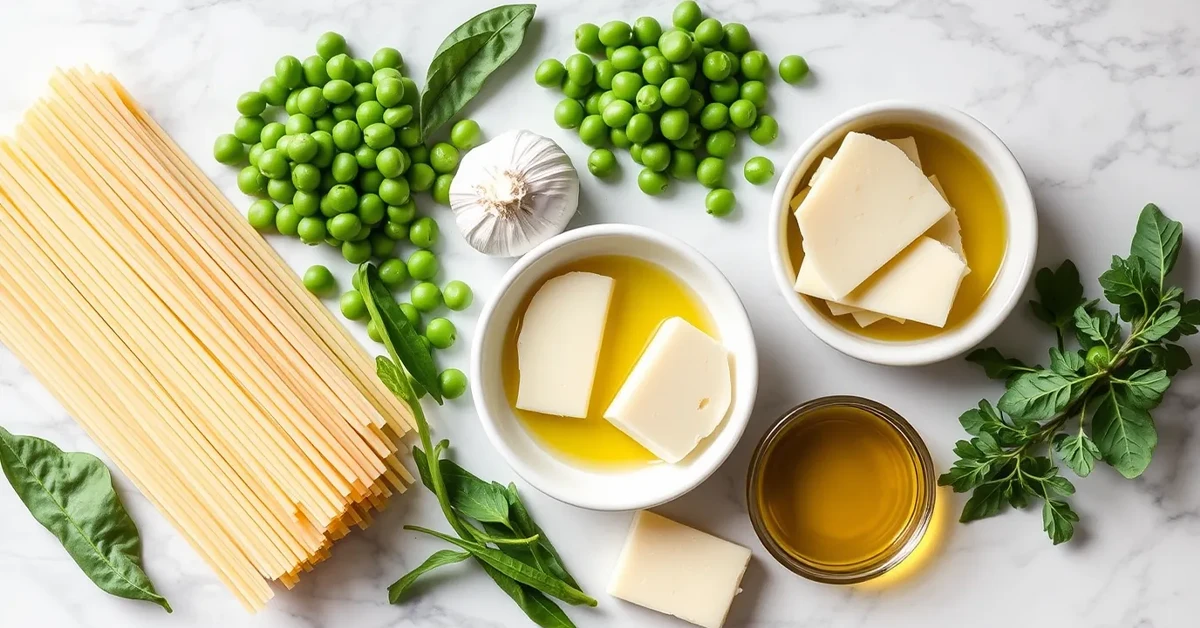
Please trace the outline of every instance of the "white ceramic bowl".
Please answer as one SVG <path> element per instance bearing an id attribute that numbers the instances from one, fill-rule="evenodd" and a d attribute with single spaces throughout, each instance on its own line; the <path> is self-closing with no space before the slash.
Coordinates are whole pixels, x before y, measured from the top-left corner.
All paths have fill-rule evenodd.
<path id="1" fill-rule="evenodd" d="M 677 498 L 703 482 L 722 464 L 742 436 L 753 407 L 758 385 L 757 353 L 748 317 L 736 292 L 718 269 L 695 249 L 673 238 L 642 227 L 608 224 L 574 229 L 547 241 L 520 259 L 504 276 L 496 296 L 485 306 L 478 324 L 472 359 L 473 396 L 484 430 L 494 446 L 521 477 L 536 488 L 561 501 L 584 508 L 615 511 L 648 508 Z M 501 370 L 501 353 L 511 321 L 524 297 L 542 280 L 569 262 L 598 255 L 629 255 L 658 264 L 679 278 L 698 296 L 714 320 L 722 342 L 733 355 L 733 395 L 731 409 L 719 427 L 679 464 L 658 463 L 628 470 L 609 471 L 579 467 L 545 449 L 527 431 L 511 409 L 505 393 Z"/>
<path id="2" fill-rule="evenodd" d="M 1030 189 L 1020 165 L 1001 140 L 982 123 L 961 111 L 945 106 L 898 101 L 883 101 L 862 106 L 843 113 L 821 127 L 798 149 L 781 174 L 772 199 L 768 247 L 778 286 L 794 312 L 815 336 L 834 348 L 857 359 L 888 365 L 921 365 L 948 359 L 969 350 L 994 331 L 1020 301 L 1033 269 L 1038 237 L 1036 210 Z M 1008 239 L 1004 259 L 984 300 L 967 322 L 930 338 L 905 342 L 879 341 L 850 332 L 829 320 L 806 298 L 793 290 L 796 273 L 787 254 L 787 223 L 795 219 L 788 205 L 799 183 L 822 153 L 852 131 L 889 123 L 914 124 L 939 131 L 957 140 L 976 155 L 993 177 L 1001 196 L 1007 220 Z"/>

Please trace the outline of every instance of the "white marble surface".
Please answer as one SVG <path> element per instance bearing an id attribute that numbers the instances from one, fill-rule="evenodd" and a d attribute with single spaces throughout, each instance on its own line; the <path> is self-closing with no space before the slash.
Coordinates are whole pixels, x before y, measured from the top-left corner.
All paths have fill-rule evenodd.
<path id="1" fill-rule="evenodd" d="M 669 231 L 700 248 L 728 274 L 746 302 L 760 342 L 762 384 L 755 415 L 740 447 L 712 479 L 660 511 L 754 549 L 755 556 L 728 625 L 768 627 L 1082 626 L 1159 628 L 1195 625 L 1195 568 L 1200 559 L 1200 441 L 1192 427 L 1200 417 L 1200 375 L 1182 377 L 1156 415 L 1162 437 L 1156 460 L 1144 478 L 1128 483 L 1107 468 L 1077 483 L 1081 531 L 1068 547 L 1051 547 L 1035 512 L 1014 513 L 968 526 L 943 525 L 924 568 L 891 587 L 832 588 L 799 579 L 775 564 L 756 541 L 744 511 L 743 482 L 750 449 L 776 416 L 797 402 L 832 393 L 862 394 L 893 406 L 916 423 L 943 469 L 961 432 L 954 417 L 982 397 L 998 395 L 998 388 L 959 360 L 915 370 L 856 363 L 824 346 L 804 330 L 775 291 L 764 249 L 767 190 L 738 183 L 739 214 L 727 222 L 705 216 L 699 186 L 682 186 L 656 201 L 637 193 L 628 161 L 622 182 L 606 185 L 585 176 L 581 222 L 630 222 Z M 1034 184 L 1043 236 L 1039 262 L 1074 258 L 1087 278 L 1095 278 L 1112 252 L 1126 252 L 1137 210 L 1151 200 L 1188 225 L 1184 285 L 1200 294 L 1200 6 L 1190 0 L 713 0 L 704 4 L 719 19 L 743 21 L 773 60 L 793 51 L 807 55 L 817 79 L 802 88 L 774 87 L 771 106 L 783 129 L 781 140 L 766 153 L 778 163 L 817 125 L 850 106 L 882 98 L 922 99 L 958 106 L 987 123 L 1012 147 Z M 255 86 L 282 53 L 306 56 L 320 31 L 338 29 L 361 51 L 396 45 L 414 68 L 424 68 L 442 36 L 487 0 L 428 2 L 409 0 L 7 0 L 0 3 L 0 50 L 6 80 L 0 91 L 0 126 L 8 128 L 39 92 L 53 64 L 88 64 L 113 71 L 234 199 L 233 175 L 210 159 L 211 138 L 230 127 L 236 95 Z M 4 486 L 0 491 L 0 626 L 432 627 L 529 625 L 509 600 L 468 564 L 448 569 L 404 607 L 386 605 L 385 585 L 429 554 L 436 544 L 400 529 L 405 522 L 444 527 L 431 495 L 419 491 L 396 501 L 375 527 L 337 545 L 334 558 L 256 617 L 247 616 L 190 549 L 123 477 L 116 479 L 144 535 L 146 568 L 177 611 L 168 618 L 153 606 L 114 599 L 97 591 Z M 670 13 L 671 2 L 543 2 L 526 45 L 469 109 L 488 134 L 523 126 L 555 137 L 581 165 L 588 151 L 551 121 L 556 96 L 532 86 L 531 72 L 540 58 L 568 54 L 576 24 Z M 597 514 L 557 503 L 525 487 L 525 493 L 581 583 L 602 601 L 596 610 L 569 609 L 579 626 L 682 626 L 602 594 L 630 515 Z M 97 450 L 30 375 L 0 347 L 0 422 L 14 432 L 48 436 L 66 449 Z M 458 458 L 485 478 L 514 477 L 485 440 L 468 402 L 435 412 L 439 432 L 453 440 Z M 442 254 L 448 273 L 470 281 L 482 301 L 508 264 L 476 255 L 450 236 Z M 992 340 L 1031 358 L 1047 339 L 1022 310 Z M 465 369 L 476 305 L 462 321 L 463 337 L 447 362 Z M 276 242 L 297 269 L 317 261 L 319 254 L 292 242 Z M 944 516 L 956 515 L 962 498 L 943 494 Z"/>

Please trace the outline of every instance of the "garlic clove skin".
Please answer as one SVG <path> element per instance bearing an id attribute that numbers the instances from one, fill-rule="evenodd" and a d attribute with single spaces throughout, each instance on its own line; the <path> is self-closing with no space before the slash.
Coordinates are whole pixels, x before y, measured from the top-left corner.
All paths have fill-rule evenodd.
<path id="1" fill-rule="evenodd" d="M 511 130 L 465 153 L 450 188 L 450 203 L 457 225 L 467 242 L 475 249 L 488 255 L 504 257 L 520 256 L 551 237 L 562 232 L 577 211 L 579 198 L 579 177 L 567 154 L 553 140 L 527 130 Z"/>

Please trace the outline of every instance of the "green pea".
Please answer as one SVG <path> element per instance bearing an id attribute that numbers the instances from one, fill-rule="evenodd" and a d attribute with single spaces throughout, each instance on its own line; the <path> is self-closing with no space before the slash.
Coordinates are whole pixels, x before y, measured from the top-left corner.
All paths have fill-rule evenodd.
<path id="1" fill-rule="evenodd" d="M 301 163 L 293 166 L 291 174 L 291 180 L 294 187 L 299 191 L 311 192 L 317 189 L 320 183 L 321 172 L 315 165 L 305 163 Z M 296 201 L 293 196 L 293 203 Z"/>
<path id="2" fill-rule="evenodd" d="M 654 17 L 644 16 L 636 19 L 632 27 L 633 39 L 640 46 L 647 46 L 656 44 L 662 34 L 663 30 L 659 22 Z"/>
<path id="3" fill-rule="evenodd" d="M 604 44 L 599 40 L 600 27 L 594 24 L 589 23 L 585 23 L 577 27 L 574 33 L 574 42 L 576 49 L 585 54 L 598 54 L 603 52 Z"/>
<path id="4" fill-rule="evenodd" d="M 383 110 L 390 107 L 398 106 L 403 99 L 404 91 L 403 82 L 397 79 L 392 79 L 388 78 L 381 81 L 377 87 L 371 87 L 373 98 L 363 98 L 364 102 L 359 105 L 374 101 L 380 107 L 380 120 L 382 120 Z M 355 87 L 356 100 L 360 98 L 359 89 L 369 85 L 365 83 Z"/>
<path id="5" fill-rule="evenodd" d="M 436 244 L 439 234 L 438 224 L 431 217 L 422 217 L 413 222 L 409 234 L 410 241 L 415 247 L 427 249 L 431 248 Z"/>
<path id="6" fill-rule="evenodd" d="M 440 349 L 446 349 L 452 346 L 456 340 L 456 330 L 452 322 L 444 318 L 438 317 L 430 320 L 425 329 L 425 335 L 429 340 L 433 347 Z"/>
<path id="7" fill-rule="evenodd" d="M 665 175 L 650 168 L 645 168 L 639 172 L 638 179 L 638 186 L 646 195 L 656 196 L 662 194 L 667 188 L 669 184 L 669 180 Z"/>
<path id="8" fill-rule="evenodd" d="M 407 262 L 408 272 L 411 277 L 419 281 L 423 281 L 431 279 L 436 275 L 439 269 L 439 265 L 435 255 L 430 251 L 422 249 L 413 253 L 409 258 Z"/>
<path id="9" fill-rule="evenodd" d="M 335 105 L 330 109 L 330 113 L 337 122 L 348 120 L 354 120 L 356 114 L 357 108 L 356 106 L 349 102 L 345 102 Z"/>
<path id="10" fill-rule="evenodd" d="M 608 47 L 620 47 L 630 42 L 632 38 L 632 29 L 628 23 L 621 21 L 611 21 L 601 26 L 598 33 L 599 42 Z"/>
<path id="11" fill-rule="evenodd" d="M 730 52 L 726 51 L 724 53 L 727 57 L 729 61 L 731 68 L 731 75 L 736 76 L 740 73 L 740 58 L 736 55 Z"/>
<path id="12" fill-rule="evenodd" d="M 400 70 L 396 68 L 383 67 L 374 71 L 370 78 L 370 83 L 376 87 L 380 87 L 383 82 L 389 80 L 397 80 L 402 82 L 400 90 L 406 91 L 408 87 Z"/>
<path id="13" fill-rule="evenodd" d="M 266 98 L 269 105 L 276 106 L 280 106 L 284 105 L 289 92 L 288 88 L 280 83 L 274 76 L 269 76 L 260 83 L 259 90 Z"/>
<path id="14" fill-rule="evenodd" d="M 612 87 L 612 91 L 615 97 L 624 100 L 631 102 L 635 100 L 637 93 L 644 84 L 643 78 L 637 73 L 626 71 L 621 71 L 613 78 Z"/>
<path id="15" fill-rule="evenodd" d="M 328 296 L 336 291 L 336 281 L 333 275 L 328 268 L 322 265 L 314 265 L 307 269 L 303 276 L 302 281 L 305 287 L 313 294 L 319 296 Z"/>
<path id="16" fill-rule="evenodd" d="M 330 80 L 326 70 L 326 61 L 318 55 L 313 55 L 306 58 L 302 63 L 304 82 L 311 86 L 323 87 Z"/>
<path id="17" fill-rule="evenodd" d="M 658 46 L 663 56 L 672 63 L 681 63 L 688 59 L 692 53 L 692 40 L 685 32 L 679 31 L 671 31 L 663 34 L 658 42 Z"/>
<path id="18" fill-rule="evenodd" d="M 346 42 L 343 36 L 335 32 L 326 32 L 319 37 L 316 43 L 316 51 L 321 58 L 327 60 L 346 51 Z"/>
<path id="19" fill-rule="evenodd" d="M 752 126 L 757 118 L 757 108 L 749 100 L 739 99 L 729 105 L 729 115 L 731 123 L 735 126 L 741 129 L 747 129 Z"/>
<path id="20" fill-rule="evenodd" d="M 639 90 L 635 100 L 638 111 L 646 113 L 652 113 L 662 108 L 663 102 L 661 96 L 660 89 L 654 85 L 645 85 Z"/>
<path id="21" fill-rule="evenodd" d="M 689 121 L 689 116 L 685 110 L 676 108 L 665 111 L 660 118 L 659 123 L 659 127 L 663 136 L 669 140 L 676 140 L 682 138 L 687 132 Z"/>
<path id="22" fill-rule="evenodd" d="M 383 122 L 389 126 L 396 128 L 401 128 L 408 124 L 413 119 L 414 111 L 412 107 L 408 105 L 402 105 L 385 109 L 383 117 Z"/>
<path id="23" fill-rule="evenodd" d="M 335 157 L 331 166 L 331 170 L 334 180 L 343 184 L 353 182 L 358 175 L 359 169 L 359 165 L 357 160 L 353 153 L 338 153 Z"/>
<path id="24" fill-rule="evenodd" d="M 730 77 L 720 81 L 712 82 L 709 87 L 709 91 L 714 101 L 729 105 L 739 98 L 739 86 L 736 79 Z"/>
<path id="25" fill-rule="evenodd" d="M 365 302 L 361 294 L 356 290 L 352 290 L 342 294 L 339 300 L 339 307 L 343 316 L 349 320 L 357 321 L 367 319 L 369 315 Z"/>
<path id="26" fill-rule="evenodd" d="M 565 66 L 561 62 L 553 58 L 542 61 L 535 70 L 534 77 L 536 83 L 542 87 L 555 88 L 560 85 L 566 72 Z"/>
<path id="27" fill-rule="evenodd" d="M 236 106 L 239 113 L 244 116 L 256 116 L 262 114 L 267 105 L 267 99 L 265 95 L 257 91 L 245 92 L 238 98 Z"/>
<path id="28" fill-rule="evenodd" d="M 383 337 L 378 325 L 373 318 L 367 322 L 366 328 L 366 332 L 369 338 L 374 342 L 379 343 L 383 343 Z"/>
<path id="29" fill-rule="evenodd" d="M 605 177 L 613 174 L 616 170 L 617 164 L 615 155 L 609 149 L 603 148 L 599 148 L 592 151 L 588 158 L 588 169 L 594 176 L 601 177 Z"/>
<path id="30" fill-rule="evenodd" d="M 677 148 L 687 150 L 695 150 L 701 143 L 703 138 L 698 124 L 694 122 L 690 122 L 687 127 L 685 134 L 681 137 L 670 142 Z"/>
<path id="31" fill-rule="evenodd" d="M 615 50 L 612 56 L 611 62 L 617 70 L 634 70 L 642 66 L 643 60 L 641 52 L 636 46 L 630 45 L 626 45 L 620 47 Z M 662 62 L 667 63 L 664 57 Z"/>
<path id="32" fill-rule="evenodd" d="M 336 125 L 331 133 L 332 138 L 335 146 L 342 151 L 353 151 L 359 146 L 362 139 L 362 132 L 360 127 L 352 120 L 343 120 Z"/>
<path id="33" fill-rule="evenodd" d="M 407 180 L 403 178 L 395 178 L 393 179 L 383 179 L 380 183 L 378 189 L 378 193 L 385 203 L 389 205 L 402 205 L 410 199 L 411 195 L 411 187 Z"/>
<path id="34" fill-rule="evenodd" d="M 743 82 L 740 88 L 740 98 L 753 104 L 756 108 L 760 109 L 766 106 L 768 97 L 766 87 L 761 81 L 755 80 Z"/>
<path id="35" fill-rule="evenodd" d="M 385 219 L 387 205 L 378 194 L 372 193 L 364 193 L 359 195 L 356 211 L 364 225 L 371 226 L 377 225 Z"/>
<path id="36" fill-rule="evenodd" d="M 422 145 L 421 132 L 419 126 L 410 125 L 400 128 L 397 132 L 397 141 L 402 147 L 411 148 Z"/>
<path id="37" fill-rule="evenodd" d="M 724 159 L 718 157 L 710 156 L 700 161 L 697 168 L 697 180 L 706 187 L 711 188 L 717 188 L 722 186 L 724 182 Z"/>
<path id="38" fill-rule="evenodd" d="M 796 84 L 804 80 L 807 76 L 809 72 L 809 67 L 807 61 L 802 57 L 798 55 L 788 55 L 779 61 L 779 73 L 781 78 L 786 82 L 790 84 Z"/>
<path id="39" fill-rule="evenodd" d="M 772 116 L 766 115 L 760 116 L 751 129 L 749 134 L 752 140 L 756 143 L 763 146 L 769 145 L 777 139 L 779 131 L 777 122 Z"/>
<path id="40" fill-rule="evenodd" d="M 382 282 L 388 287 L 392 289 L 397 288 L 406 282 L 409 278 L 407 267 L 403 260 L 394 259 L 388 259 L 381 263 L 379 267 L 379 276 Z"/>
<path id="41" fill-rule="evenodd" d="M 244 145 L 238 138 L 231 134 L 224 134 L 217 137 L 214 143 L 213 154 L 216 161 L 226 165 L 234 165 L 239 163 L 246 158 L 246 151 Z"/>
<path id="42" fill-rule="evenodd" d="M 253 144 L 260 141 L 261 133 L 266 124 L 261 116 L 241 116 L 235 122 L 233 130 L 233 135 L 244 144 Z"/>
<path id="43" fill-rule="evenodd" d="M 321 89 L 323 98 L 329 103 L 338 104 L 346 103 L 354 96 L 354 87 L 347 81 L 340 79 L 327 81 Z M 335 118 L 339 117 L 339 109 L 334 106 L 333 111 Z"/>
<path id="44" fill-rule="evenodd" d="M 266 179 L 256 166 L 250 165 L 241 170 L 237 178 L 237 184 L 240 191 L 245 194 L 250 195 L 254 195 L 261 194 L 265 189 L 266 183 Z"/>
<path id="45" fill-rule="evenodd" d="M 443 142 L 439 142 L 430 149 L 430 164 L 436 172 L 440 174 L 453 173 L 458 166 L 460 158 L 460 153 L 453 145 Z"/>
<path id="46" fill-rule="evenodd" d="M 641 54 L 643 61 L 647 60 L 654 57 L 662 57 L 662 54 L 657 45 L 648 45 L 641 48 Z"/>
<path id="47" fill-rule="evenodd" d="M 599 87 L 606 90 L 611 89 L 613 79 L 618 72 L 614 64 L 610 61 L 606 59 L 600 61 L 595 64 L 594 73 L 594 82 Z"/>
<path id="48" fill-rule="evenodd" d="M 690 31 L 694 30 L 699 25 L 703 18 L 702 12 L 698 4 L 692 0 L 685 0 L 677 5 L 672 14 L 672 23 L 678 28 Z"/>
<path id="49" fill-rule="evenodd" d="M 285 101 L 284 107 L 285 111 L 288 115 L 299 113 L 298 99 L 302 89 L 296 89 L 291 91 Z"/>
<path id="50" fill-rule="evenodd" d="M 371 233 L 369 239 L 372 249 L 372 256 L 376 258 L 385 258 L 392 254 L 395 248 L 396 240 L 388 236 L 384 233 L 377 230 Z"/>
<path id="51" fill-rule="evenodd" d="M 314 245 L 323 241 L 327 235 L 326 228 L 326 221 L 322 218 L 314 216 L 306 216 L 301 219 L 297 229 L 297 234 L 304 243 L 310 245 Z"/>
<path id="52" fill-rule="evenodd" d="M 729 57 L 723 51 L 714 51 L 709 53 L 704 57 L 702 65 L 702 71 L 705 77 L 712 81 L 720 81 L 724 80 L 730 76 L 732 72 L 732 65 Z"/>
<path id="53" fill-rule="evenodd" d="M 377 91 L 376 86 L 370 83 L 360 83 L 354 86 L 354 95 L 351 103 L 358 107 L 368 102 L 374 102 L 378 105 L 377 98 Z M 382 116 L 382 108 L 379 115 Z"/>
<path id="54" fill-rule="evenodd" d="M 705 204 L 707 213 L 716 217 L 721 217 L 729 215 L 734 209 L 736 204 L 736 200 L 732 191 L 722 188 L 712 190 L 706 195 Z"/>
<path id="55" fill-rule="evenodd" d="M 349 240 L 357 235 L 362 226 L 360 218 L 353 213 L 344 213 L 335 216 L 328 221 L 327 226 L 328 235 L 341 240 Z"/>
<path id="56" fill-rule="evenodd" d="M 641 157 L 642 163 L 645 167 L 658 172 L 665 171 L 669 165 L 671 157 L 671 148 L 667 143 L 661 142 L 648 144 L 643 146 Z"/>
<path id="57" fill-rule="evenodd" d="M 311 190 L 304 190 L 297 186 L 298 190 L 293 198 L 293 207 L 299 216 L 304 217 L 313 216 L 319 211 L 320 195 Z"/>
<path id="58" fill-rule="evenodd" d="M 589 115 L 584 118 L 579 127 L 579 135 L 582 142 L 589 147 L 596 148 L 602 147 L 607 143 L 609 135 L 609 129 L 600 115 Z"/>
<path id="59" fill-rule="evenodd" d="M 602 115 L 603 109 L 613 102 L 619 100 L 613 91 L 609 90 L 596 95 L 594 112 L 589 111 L 589 115 L 594 114 Z M 585 105 L 586 110 L 588 105 L 592 103 L 590 96 L 588 101 Z"/>
<path id="60" fill-rule="evenodd" d="M 680 78 L 690 83 L 695 80 L 698 72 L 697 67 L 697 62 L 693 59 L 689 59 L 682 63 L 672 63 L 672 77 Z"/>
<path id="61" fill-rule="evenodd" d="M 411 191 L 421 192 L 429 190 L 432 186 L 437 175 L 435 171 L 429 165 L 422 163 L 414 163 L 406 174 L 406 178 L 410 185 Z"/>
<path id="62" fill-rule="evenodd" d="M 332 188 L 338 184 L 331 171 L 327 169 L 322 171 L 321 182 L 317 190 L 326 195 Z M 325 213 L 325 203 L 323 196 L 321 208 L 323 213 Z M 332 215 L 336 213 L 331 211 L 328 215 Z"/>
<path id="63" fill-rule="evenodd" d="M 267 192 L 269 197 L 283 204 L 287 204 L 292 203 L 296 189 L 289 177 L 278 179 L 269 179 L 266 186 Z"/>
<path id="64" fill-rule="evenodd" d="M 325 113 L 328 107 L 328 102 L 324 97 L 322 88 L 318 87 L 305 87 L 300 93 L 297 99 L 297 105 L 300 112 L 310 117 L 317 117 Z"/>
<path id="65" fill-rule="evenodd" d="M 428 282 L 420 282 L 413 287 L 410 292 L 410 301 L 415 308 L 422 312 L 431 312 L 441 305 L 443 297 L 440 290 L 435 284 Z"/>
<path id="66" fill-rule="evenodd" d="M 407 155 L 398 148 L 394 147 L 388 147 L 379 152 L 375 159 L 375 166 L 385 178 L 396 178 L 403 174 L 409 165 Z"/>
<path id="67" fill-rule="evenodd" d="M 567 58 L 565 64 L 566 73 L 570 81 L 578 85 L 591 85 L 594 79 L 594 65 L 590 57 L 582 53 L 576 53 Z"/>
<path id="68" fill-rule="evenodd" d="M 261 142 L 253 145 L 248 152 L 248 160 L 251 166 L 257 166 L 258 160 L 259 158 L 266 149 Z M 240 140 L 237 145 L 241 146 Z"/>
<path id="69" fill-rule="evenodd" d="M 661 85 L 672 77 L 672 67 L 670 62 L 664 57 L 660 55 L 648 58 L 642 64 L 642 75 L 646 82 L 655 85 Z"/>
<path id="70" fill-rule="evenodd" d="M 250 225 L 259 231 L 265 231 L 275 226 L 277 207 L 271 200 L 262 199 L 253 202 L 248 209 L 247 218 Z"/>
<path id="71" fill-rule="evenodd" d="M 764 52 L 757 50 L 751 50 L 742 55 L 741 60 L 741 70 L 743 77 L 749 80 L 762 80 L 766 79 L 770 69 L 769 59 Z"/>
<path id="72" fill-rule="evenodd" d="M 309 163 L 317 154 L 319 147 L 315 139 L 308 133 L 300 133 L 295 135 L 290 136 L 286 148 L 286 156 L 297 163 Z"/>
<path id="73" fill-rule="evenodd" d="M 275 228 L 280 234 L 288 236 L 296 236 L 299 223 L 302 218 L 295 210 L 293 206 L 289 204 L 279 208 L 275 216 Z"/>
<path id="74" fill-rule="evenodd" d="M 451 128 L 450 135 L 451 144 L 456 148 L 463 151 L 467 151 L 475 147 L 480 143 L 482 136 L 479 125 L 476 121 L 469 119 L 463 119 L 455 123 Z"/>
<path id="75" fill-rule="evenodd" d="M 353 187 L 345 184 L 337 184 L 328 191 L 325 196 L 325 202 L 334 214 L 343 214 L 352 211 L 357 205 L 358 199 L 358 195 Z"/>
<path id="76" fill-rule="evenodd" d="M 735 54 L 741 54 L 750 50 L 752 44 L 750 35 L 748 29 L 743 24 L 737 23 L 730 23 L 723 26 L 724 34 L 724 46 L 726 50 Z"/>
<path id="77" fill-rule="evenodd" d="M 769 159 L 762 156 L 756 156 L 748 160 L 744 166 L 744 175 L 747 181 L 755 185 L 761 185 L 770 181 L 774 174 L 774 163 Z"/>
<path id="78" fill-rule="evenodd" d="M 641 155 L 642 157 L 643 144 L 637 143 L 633 143 L 629 149 L 631 159 L 638 165 L 642 165 Z"/>
<path id="79" fill-rule="evenodd" d="M 583 99 L 587 97 L 590 92 L 590 85 L 581 84 L 571 80 L 569 78 L 563 83 L 562 90 L 564 95 L 570 98 Z"/>
<path id="80" fill-rule="evenodd" d="M 383 105 L 376 101 L 366 101 L 356 107 L 355 120 L 359 127 L 365 130 L 372 124 L 382 123 L 384 110 Z"/>
<path id="81" fill-rule="evenodd" d="M 388 220 L 383 227 L 383 231 L 386 236 L 397 241 L 404 241 L 408 239 L 409 235 L 409 225 L 395 222 Z"/>
<path id="82" fill-rule="evenodd" d="M 443 295 L 445 303 L 450 310 L 459 311 L 467 309 L 471 304 L 473 300 L 473 296 L 472 291 L 466 283 L 458 280 L 454 280 L 447 283 L 443 289 Z"/>
<path id="83" fill-rule="evenodd" d="M 376 68 L 390 68 L 399 70 L 403 65 L 403 58 L 400 52 L 394 48 L 388 47 L 382 47 L 373 56 L 371 60 L 372 65 Z"/>
<path id="84" fill-rule="evenodd" d="M 363 141 L 370 147 L 375 150 L 380 150 L 392 145 L 396 138 L 396 133 L 394 129 L 380 121 L 371 124 L 363 128 Z"/>
<path id="85" fill-rule="evenodd" d="M 441 394 L 444 398 L 452 400 L 460 397 L 465 393 L 468 384 L 466 376 L 458 369 L 451 368 L 443 371 L 439 374 L 439 386 Z"/>
<path id="86" fill-rule="evenodd" d="M 554 112 L 554 118 L 555 122 L 560 128 L 567 129 L 578 128 L 584 117 L 584 106 L 580 104 L 577 100 L 570 98 L 565 98 L 556 105 Z"/>
<path id="87" fill-rule="evenodd" d="M 660 94 L 665 105 L 672 107 L 680 107 L 686 104 L 689 97 L 691 89 L 688 81 L 680 77 L 673 77 L 664 82 L 660 88 Z"/>
<path id="88" fill-rule="evenodd" d="M 317 144 L 318 148 L 317 153 L 310 162 L 320 168 L 326 168 L 332 163 L 336 150 L 330 131 L 317 130 L 309 134 Z"/>
<path id="89" fill-rule="evenodd" d="M 667 170 L 671 177 L 680 180 L 690 180 L 696 178 L 696 173 L 698 160 L 694 153 L 689 150 L 672 150 L 670 163 Z"/>
<path id="90" fill-rule="evenodd" d="M 360 171 L 364 170 L 375 169 L 378 151 L 365 144 L 359 146 L 354 153 L 355 160 L 359 167 Z"/>
<path id="91" fill-rule="evenodd" d="M 300 60 L 295 57 L 290 55 L 286 55 L 278 60 L 274 69 L 276 79 L 287 88 L 291 89 L 300 85 L 303 80 L 303 68 Z"/>
<path id="92" fill-rule="evenodd" d="M 361 241 L 347 241 L 342 243 L 341 248 L 342 255 L 345 260 L 353 264 L 360 264 L 369 260 L 372 252 L 371 246 L 369 242 Z"/>
<path id="93" fill-rule="evenodd" d="M 723 128 L 729 123 L 729 111 L 727 106 L 721 103 L 708 103 L 701 112 L 700 117 L 700 123 L 703 128 L 710 131 L 715 131 Z"/>
<path id="94" fill-rule="evenodd" d="M 450 190 L 453 180 L 453 174 L 441 174 L 435 180 L 431 191 L 431 195 L 434 201 L 439 204 L 449 206 L 450 204 Z"/>
<path id="95" fill-rule="evenodd" d="M 626 101 L 622 100 L 614 100 L 605 107 L 602 114 L 602 118 L 605 124 L 612 128 L 618 128 L 625 127 L 635 112 L 633 105 Z"/>
<path id="96" fill-rule="evenodd" d="M 702 20 L 696 27 L 694 31 L 694 37 L 697 42 L 704 46 L 711 48 L 719 46 L 724 38 L 724 33 L 721 23 L 716 19 L 711 17 Z"/>
<path id="97" fill-rule="evenodd" d="M 628 139 L 635 144 L 640 144 L 649 140 L 652 136 L 654 132 L 654 123 L 652 118 L 645 113 L 637 113 L 632 116 L 626 126 L 625 132 Z"/>
<path id="98" fill-rule="evenodd" d="M 387 206 L 387 214 L 388 220 L 402 224 L 410 223 L 414 220 L 416 212 L 416 206 L 415 201 L 411 199 L 404 204 L 393 206 Z"/>
<path id="99" fill-rule="evenodd" d="M 326 69 L 327 73 L 330 78 L 344 80 L 348 82 L 354 81 L 356 76 L 356 70 L 353 59 L 344 53 L 341 53 L 327 60 Z"/>
<path id="100" fill-rule="evenodd" d="M 333 127 L 336 125 L 337 121 L 331 113 L 327 112 L 314 121 L 314 126 L 316 130 L 328 132 L 332 131 Z"/>

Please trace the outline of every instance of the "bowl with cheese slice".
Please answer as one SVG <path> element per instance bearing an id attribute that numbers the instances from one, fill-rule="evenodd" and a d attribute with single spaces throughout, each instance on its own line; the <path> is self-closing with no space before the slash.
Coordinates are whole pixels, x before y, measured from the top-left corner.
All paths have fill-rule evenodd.
<path id="1" fill-rule="evenodd" d="M 804 324 L 820 339 L 841 352 L 866 361 L 890 365 L 920 365 L 944 360 L 969 350 L 994 331 L 1018 303 L 1032 273 L 1037 246 L 1037 217 L 1032 195 L 1020 165 L 1001 140 L 981 122 L 954 108 L 889 100 L 852 109 L 822 126 L 801 146 L 782 173 L 772 200 L 769 241 L 774 274 L 786 300 Z"/>
<path id="2" fill-rule="evenodd" d="M 555 237 L 528 253 L 509 270 L 480 316 L 472 358 L 473 397 L 486 435 L 514 470 L 534 487 L 564 502 L 596 510 L 632 510 L 654 506 L 678 497 L 701 483 L 726 459 L 745 430 L 757 391 L 757 356 L 749 320 L 737 293 L 717 268 L 698 251 L 674 238 L 642 227 L 612 224 L 583 227 Z"/>

